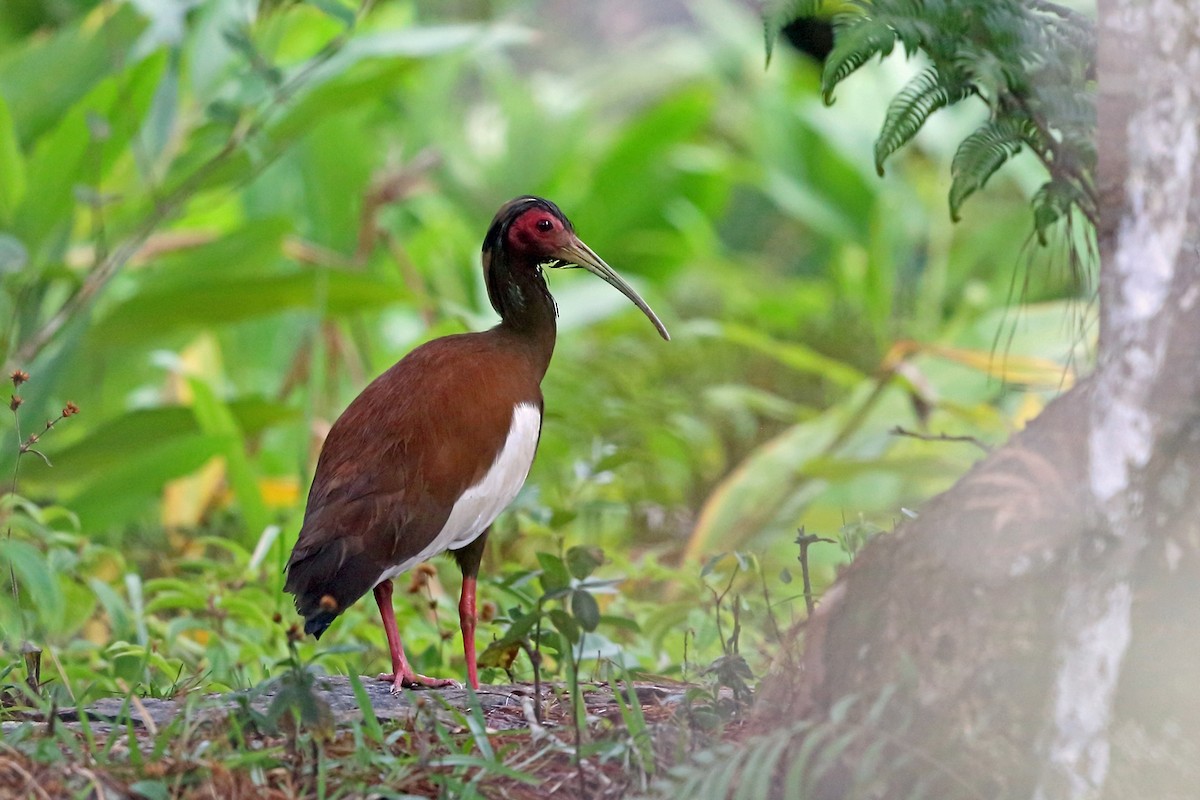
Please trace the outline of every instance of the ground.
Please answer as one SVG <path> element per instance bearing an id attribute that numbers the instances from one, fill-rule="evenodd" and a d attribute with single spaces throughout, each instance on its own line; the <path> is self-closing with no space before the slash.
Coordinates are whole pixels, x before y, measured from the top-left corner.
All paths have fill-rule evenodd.
<path id="1" fill-rule="evenodd" d="M 3 723 L 4 745 L 0 752 L 0 797 L 243 798 L 390 797 L 543 797 L 551 791 L 566 797 L 611 798 L 640 793 L 672 763 L 736 724 L 731 697 L 684 684 L 640 681 L 633 684 L 638 704 L 628 704 L 629 687 L 592 684 L 580 686 L 586 713 L 577 729 L 569 688 L 561 683 L 490 685 L 475 693 L 459 688 L 393 693 L 385 682 L 294 672 L 248 692 L 163 699 L 127 697 L 102 700 L 83 709 L 62 708 L 51 714 L 31 712 Z"/>

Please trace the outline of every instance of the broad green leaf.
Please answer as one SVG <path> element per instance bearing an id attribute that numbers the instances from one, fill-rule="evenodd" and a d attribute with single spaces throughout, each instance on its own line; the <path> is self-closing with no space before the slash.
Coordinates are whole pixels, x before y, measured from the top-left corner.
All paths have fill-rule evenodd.
<path id="1" fill-rule="evenodd" d="M 584 630 L 590 632 L 596 629 L 600 621 L 600 611 L 596 600 L 589 592 L 578 590 L 571 595 L 571 612 L 574 618 Z"/>
<path id="2" fill-rule="evenodd" d="M 44 554 L 37 548 L 27 542 L 10 538 L 2 538 L 0 542 L 0 572 L 7 575 L 10 567 L 17 577 L 23 606 L 34 609 L 43 626 L 52 629 L 57 628 L 65 610 L 65 599 Z M 3 631 L 5 638 L 18 635 L 18 631 Z M 32 636 L 34 632 L 26 631 L 24 635 Z"/>
<path id="3" fill-rule="evenodd" d="M 544 592 L 548 593 L 564 589 L 570 585 L 570 577 L 566 566 L 559 556 L 539 551 L 537 558 L 542 570 L 541 583 Z"/>
<path id="4" fill-rule="evenodd" d="M 247 539 L 255 540 L 271 521 L 259 489 L 256 474 L 246 453 L 246 439 L 229 407 L 217 397 L 208 384 L 197 378 L 189 378 L 188 383 L 193 395 L 193 410 L 202 431 L 226 443 L 223 452 L 227 478 L 237 500 L 246 524 Z"/>
<path id="5" fill-rule="evenodd" d="M 323 276 L 315 269 L 284 268 L 246 278 L 233 269 L 223 278 L 203 285 L 145 290 L 116 307 L 94 327 L 94 336 L 103 347 L 120 347 L 155 344 L 165 337 L 236 322 L 274 316 L 290 309 L 319 307 L 322 294 L 326 293 L 328 313 L 338 316 L 380 308 L 405 298 L 405 289 L 396 283 L 360 273 L 329 270 Z"/>
<path id="6" fill-rule="evenodd" d="M 106 583 L 96 578 L 88 578 L 88 585 L 102 606 L 109 622 L 111 637 L 119 639 L 127 639 L 136 636 L 132 620 L 132 616 L 129 606 L 113 588 Z"/>
<path id="7" fill-rule="evenodd" d="M 64 494 L 63 502 L 76 510 L 86 530 L 102 529 L 114 524 L 135 518 L 153 518 L 156 514 L 162 489 L 168 481 L 191 473 L 229 446 L 219 437 L 195 434 L 177 437 L 151 446 L 137 458 L 127 461 L 114 457 L 109 470 L 77 489 Z"/>
<path id="8" fill-rule="evenodd" d="M 578 642 L 581 635 L 580 626 L 576 619 L 560 608 L 556 608 L 547 613 L 554 627 L 569 643 L 574 644 Z"/>
<path id="9" fill-rule="evenodd" d="M 0 93 L 0 223 L 7 223 L 22 197 L 26 189 L 25 165 L 13 120 L 4 96 Z M 0 261 L 0 275 L 6 270 Z"/>
<path id="10" fill-rule="evenodd" d="M 51 469 L 34 460 L 22 466 L 22 483 L 40 492 L 51 492 L 56 488 L 77 491 L 90 482 L 103 479 L 113 471 L 114 464 L 123 465 L 133 464 L 151 456 L 164 443 L 200 434 L 201 430 L 192 409 L 181 406 L 130 410 L 96 425 L 81 439 L 65 447 L 47 449 L 55 468 Z M 274 403 L 253 398 L 231 402 L 228 407 L 238 427 L 247 435 L 256 435 L 271 426 L 295 416 L 295 410 Z"/>
<path id="11" fill-rule="evenodd" d="M 812 500 L 824 487 L 823 482 L 807 480 L 804 467 L 808 461 L 819 456 L 834 439 L 841 414 L 828 412 L 820 417 L 793 426 L 760 446 L 723 480 L 710 495 L 702 508 L 685 551 L 686 558 L 695 559 L 715 549 L 741 548 L 752 537 L 777 518 L 779 511 L 787 503 L 801 503 Z"/>
<path id="12" fill-rule="evenodd" d="M 80 185 L 96 188 L 116 159 L 126 156 L 125 147 L 142 121 L 166 63 L 166 54 L 160 54 L 135 65 L 125 72 L 103 81 L 74 105 L 51 132 L 40 139 L 27 163 L 26 183 L 39 189 L 35 192 L 27 192 L 14 217 L 14 229 L 41 259 L 56 259 L 59 255 L 43 246 L 50 235 L 69 229 L 77 206 L 76 187 Z"/>
<path id="13" fill-rule="evenodd" d="M 614 264 L 627 261 L 636 262 L 627 250 L 630 232 L 662 225 L 666 200 L 675 198 L 681 190 L 682 175 L 672 167 L 671 149 L 691 141 L 714 111 L 714 98 L 708 89 L 697 87 L 669 96 L 624 126 L 619 138 L 592 171 L 593 184 L 579 211 L 579 219 L 587 219 L 586 240 L 606 243 L 603 251 Z"/>
<path id="14" fill-rule="evenodd" d="M 267 127 L 267 134 L 276 146 L 290 142 L 325 119 L 331 114 L 342 113 L 357 105 L 378 99 L 380 94 L 413 68 L 412 62 L 399 59 L 386 61 L 368 61 L 311 88 L 286 106 Z"/>
<path id="15" fill-rule="evenodd" d="M 510 669 L 521 651 L 521 647 L 515 642 L 508 642 L 500 640 L 490 643 L 478 657 L 476 662 L 480 668 L 489 668 Z"/>
<path id="16" fill-rule="evenodd" d="M 327 15 L 343 24 L 348 28 L 352 28 L 356 22 L 356 13 L 353 7 L 345 4 L 339 0 L 308 0 L 309 3 L 319 9 Z"/>
<path id="17" fill-rule="evenodd" d="M 859 236 L 862 223 L 856 220 L 857 214 L 830 204 L 826 195 L 810 184 L 804 178 L 773 169 L 768 172 L 764 189 L 781 209 L 813 230 L 818 231 L 823 235 L 839 239 L 853 239 Z"/>
<path id="18" fill-rule="evenodd" d="M 601 548 L 594 546 L 577 545 L 568 549 L 566 553 L 566 565 L 572 576 L 581 581 L 588 577 L 600 566 L 604 563 L 604 553 Z"/>
<path id="19" fill-rule="evenodd" d="M 358 706 L 363 716 L 363 727 L 371 741 L 380 746 L 384 745 L 384 734 L 369 696 L 366 691 L 359 676 L 353 670 L 348 677 Z"/>
<path id="20" fill-rule="evenodd" d="M 503 635 L 498 641 L 504 643 L 511 643 L 516 642 L 525 637 L 533 630 L 540 616 L 535 612 L 530 612 L 514 617 L 508 628 Z"/>
<path id="21" fill-rule="evenodd" d="M 279 216 L 261 217 L 234 229 L 221 236 L 191 247 L 184 247 L 159 257 L 137 273 L 137 291 L 168 294 L 171 290 L 196 290 L 235 274 L 242 278 L 271 275 L 275 266 L 282 260 L 285 238 L 294 226 L 292 222 Z"/>
<path id="22" fill-rule="evenodd" d="M 29 37 L 25 48 L 0 56 L 0 94 L 7 99 L 21 141 L 27 146 L 60 121 L 71 107 L 98 83 L 125 66 L 124 56 L 144 27 L 144 22 L 137 13 L 133 4 L 101 4 L 88 16 L 46 37 Z"/>
<path id="23" fill-rule="evenodd" d="M 867 376 L 851 365 L 824 355 L 801 343 L 781 341 L 752 328 L 735 323 L 699 320 L 688 324 L 687 332 L 693 335 L 720 338 L 759 352 L 794 370 L 819 376 L 843 388 L 851 388 L 860 384 Z"/>

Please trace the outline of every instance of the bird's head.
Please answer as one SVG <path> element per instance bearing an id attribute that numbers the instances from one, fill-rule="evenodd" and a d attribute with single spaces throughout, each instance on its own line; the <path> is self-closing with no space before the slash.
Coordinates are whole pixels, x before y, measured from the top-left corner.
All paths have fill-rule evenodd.
<path id="1" fill-rule="evenodd" d="M 511 269 L 582 268 L 600 277 L 621 292 L 647 316 L 664 339 L 669 340 L 670 336 L 662 322 L 633 288 L 576 235 L 572 224 L 554 203 L 539 197 L 525 196 L 510 201 L 502 206 L 494 218 L 483 243 L 483 262 L 489 293 L 495 307 L 500 286 L 494 285 L 498 275 L 491 265 L 502 259 Z"/>

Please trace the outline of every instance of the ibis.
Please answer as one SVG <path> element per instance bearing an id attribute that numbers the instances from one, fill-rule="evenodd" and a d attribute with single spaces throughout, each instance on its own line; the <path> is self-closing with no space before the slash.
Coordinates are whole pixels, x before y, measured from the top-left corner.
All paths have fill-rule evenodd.
<path id="1" fill-rule="evenodd" d="M 332 425 L 319 457 L 298 539 L 286 565 L 285 590 L 293 595 L 306 632 L 319 638 L 339 615 L 370 591 L 375 596 L 389 647 L 392 672 L 379 676 L 394 688 L 445 687 L 456 682 L 416 674 L 406 659 L 393 608 L 392 578 L 448 550 L 463 573 L 458 612 L 469 685 L 478 688 L 475 642 L 477 576 L 491 523 L 519 492 L 533 464 L 543 421 L 543 398 L 540 387 L 555 346 L 557 309 L 544 277 L 544 268 L 583 268 L 617 288 L 650 319 L 664 340 L 671 338 L 663 324 L 637 292 L 576 235 L 573 225 L 552 201 L 526 195 L 501 206 L 482 241 L 482 264 L 487 294 L 501 321 L 490 330 L 446 336 L 418 346 L 367 386 Z"/>

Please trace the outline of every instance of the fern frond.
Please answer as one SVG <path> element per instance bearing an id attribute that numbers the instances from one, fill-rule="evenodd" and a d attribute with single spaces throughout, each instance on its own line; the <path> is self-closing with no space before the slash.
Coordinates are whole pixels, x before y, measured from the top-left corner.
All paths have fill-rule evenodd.
<path id="1" fill-rule="evenodd" d="M 951 217 L 958 222 L 961 207 L 966 198 L 983 187 L 992 174 L 1027 143 L 1034 132 L 1027 120 L 1005 117 L 987 122 L 964 139 L 956 152 L 951 166 L 952 182 L 949 197 Z"/>
<path id="2" fill-rule="evenodd" d="M 793 21 L 803 17 L 808 17 L 816 15 L 822 4 L 821 0 L 766 0 L 762 7 L 762 15 L 766 61 L 769 66 L 773 52 L 775 43 L 781 30 Z"/>
<path id="3" fill-rule="evenodd" d="M 883 164 L 888 157 L 911 139 L 920 129 L 930 115 L 939 109 L 963 99 L 973 93 L 973 85 L 955 76 L 946 81 L 935 65 L 927 68 L 912 80 L 890 103 L 881 131 L 876 141 L 874 150 L 876 170 L 880 176 L 884 174 Z"/>
<path id="4" fill-rule="evenodd" d="M 938 7 L 943 4 L 935 0 L 891 0 L 883 4 L 877 3 L 873 4 L 874 15 L 877 20 L 891 27 L 904 47 L 906 55 L 910 57 L 936 39 L 936 35 L 943 22 L 942 17 L 944 10 Z"/>
<path id="5" fill-rule="evenodd" d="M 835 16 L 835 42 L 823 68 L 821 92 L 826 104 L 832 104 L 837 86 L 872 58 L 890 56 L 899 43 L 910 57 L 919 52 L 932 64 L 893 98 L 875 145 L 876 170 L 882 174 L 885 161 L 913 138 L 933 112 L 974 95 L 988 104 L 992 120 L 962 142 L 954 159 L 949 205 L 955 221 L 964 202 L 1026 144 L 1050 175 L 1049 188 L 1034 201 L 1035 225 L 1040 240 L 1053 221 L 1077 208 L 1093 225 L 1097 223 L 1097 197 L 1093 174 L 1095 170 L 1095 19 L 1049 0 L 842 0 L 841 7 L 855 10 Z M 788 9 L 835 4 L 818 0 L 766 0 L 765 25 L 781 27 Z"/>
<path id="6" fill-rule="evenodd" d="M 833 104 L 833 90 L 839 83 L 876 55 L 882 58 L 892 53 L 898 35 L 891 26 L 879 20 L 846 15 L 835 19 L 835 44 L 826 59 L 822 76 L 822 94 L 826 104 Z"/>
<path id="7" fill-rule="evenodd" d="M 1085 200 L 1074 186 L 1064 181 L 1052 179 L 1041 186 L 1035 194 L 1032 201 L 1034 212 L 1034 226 L 1040 244 L 1045 245 L 1047 241 L 1047 233 L 1050 227 L 1069 214 L 1073 206 L 1082 204 Z"/>

